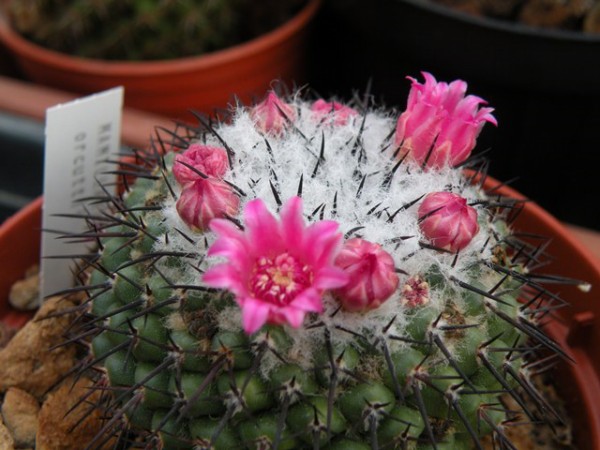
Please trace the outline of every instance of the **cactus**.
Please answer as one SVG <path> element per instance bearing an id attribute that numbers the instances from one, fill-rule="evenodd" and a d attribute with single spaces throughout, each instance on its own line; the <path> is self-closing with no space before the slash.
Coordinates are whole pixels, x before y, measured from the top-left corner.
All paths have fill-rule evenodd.
<path id="1" fill-rule="evenodd" d="M 490 435 L 498 448 L 514 448 L 504 430 L 514 414 L 503 406 L 501 395 L 511 395 L 532 422 L 554 417 L 554 410 L 533 387 L 529 377 L 538 363 L 536 350 L 567 358 L 564 352 L 536 326 L 537 319 L 561 303 L 529 274 L 529 268 L 539 262 L 540 250 L 511 234 L 511 221 L 522 202 L 485 192 L 481 185 L 488 162 L 471 152 L 483 123 L 496 121 L 478 97 L 466 96 L 464 82 L 439 83 L 428 73 L 424 85 L 414 79 L 408 106 L 403 115 L 371 106 L 369 97 L 345 104 L 270 93 L 263 103 L 249 107 L 239 105 L 222 122 L 198 116 L 198 126 L 183 125 L 121 166 L 125 193 L 105 197 L 106 213 L 84 218 L 91 226 L 87 236 L 99 249 L 78 266 L 88 299 L 82 319 L 70 330 L 91 352 L 81 363 L 81 371 L 95 370 L 96 387 L 106 393 L 100 405 L 108 417 L 104 430 L 87 445 L 98 449 L 113 433 L 151 448 L 184 449 L 295 448 L 354 449 L 481 449 L 483 437 Z"/>
<path id="2" fill-rule="evenodd" d="M 63 0 L 59 1 L 37 0 L 12 1 L 8 6 L 8 15 L 15 30 L 27 38 L 45 47 L 65 53 L 90 58 L 116 60 L 140 60 L 167 59 L 198 55 L 225 48 L 252 38 L 271 30 L 292 16 L 304 2 L 300 0 L 272 1 L 262 2 L 259 8 L 254 1 L 247 0 Z"/>

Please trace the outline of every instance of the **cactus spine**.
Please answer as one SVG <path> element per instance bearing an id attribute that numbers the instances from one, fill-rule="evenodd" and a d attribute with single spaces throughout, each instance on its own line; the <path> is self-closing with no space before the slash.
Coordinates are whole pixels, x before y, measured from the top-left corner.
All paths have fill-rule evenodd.
<path id="1" fill-rule="evenodd" d="M 82 343 L 92 335 L 90 356 L 82 363 L 82 370 L 97 367 L 97 386 L 113 393 L 102 406 L 111 417 L 102 433 L 90 442 L 90 448 L 101 447 L 106 436 L 130 430 L 147 445 L 173 449 L 297 448 L 360 449 L 372 448 L 445 449 L 482 448 L 481 439 L 490 434 L 499 448 L 514 448 L 503 430 L 512 417 L 499 396 L 511 395 L 533 422 L 555 414 L 528 379 L 538 348 L 564 358 L 564 352 L 535 325 L 549 301 L 554 308 L 559 300 L 530 277 L 529 268 L 539 262 L 539 250 L 511 235 L 511 221 L 522 203 L 485 192 L 480 181 L 488 164 L 481 158 L 465 154 L 462 142 L 473 144 L 484 121 L 493 121 L 492 113 L 470 97 L 463 97 L 475 116 L 471 139 L 454 134 L 451 150 L 439 139 L 429 146 L 461 160 L 453 164 L 429 157 L 411 158 L 423 128 L 411 126 L 415 119 L 372 107 L 368 98 L 348 105 L 272 95 L 255 107 L 238 106 L 227 120 L 214 121 L 198 116 L 198 126 L 181 126 L 147 150 L 138 150 L 121 175 L 138 174 L 135 183 L 126 182 L 126 193 L 106 197 L 106 214 L 87 219 L 92 225 L 87 237 L 99 247 L 80 274 L 90 299 L 80 330 Z M 431 76 L 424 86 L 413 80 L 415 91 L 437 87 L 450 93 L 464 91 L 462 84 L 438 84 Z M 437 136 L 443 136 L 454 123 L 438 121 Z M 411 98 L 405 115 L 418 108 Z"/>

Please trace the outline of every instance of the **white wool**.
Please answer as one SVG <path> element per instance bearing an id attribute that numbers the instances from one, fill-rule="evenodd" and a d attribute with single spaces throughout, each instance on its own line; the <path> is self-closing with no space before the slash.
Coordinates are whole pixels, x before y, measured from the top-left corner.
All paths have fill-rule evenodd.
<path id="1" fill-rule="evenodd" d="M 358 115 L 344 125 L 333 125 L 316 120 L 307 102 L 294 100 L 298 118 L 294 123 L 295 129 L 288 129 L 281 137 L 265 135 L 257 130 L 247 110 L 240 109 L 230 123 L 219 124 L 216 129 L 218 137 L 207 132 L 205 144 L 221 146 L 223 140 L 233 152 L 233 168 L 225 178 L 245 193 L 240 210 L 249 200 L 261 198 L 274 214 L 279 209 L 272 188 L 277 191 L 282 202 L 297 194 L 299 182 L 303 178 L 302 197 L 306 222 L 320 220 L 320 214 L 310 217 L 313 211 L 323 207 L 323 218 L 338 221 L 342 234 L 362 226 L 353 236 L 359 236 L 381 245 L 393 257 L 396 267 L 411 275 L 425 274 L 435 264 L 449 285 L 452 279 L 466 279 L 465 272 L 480 260 L 489 258 L 490 245 L 485 245 L 488 240 L 494 242 L 484 209 L 478 206 L 481 230 L 455 261 L 455 256 L 421 248 L 419 242 L 424 240 L 420 232 L 417 218 L 418 202 L 388 221 L 388 217 L 405 205 L 433 191 L 452 191 L 465 197 L 470 202 L 481 199 L 482 195 L 475 186 L 467 186 L 462 171 L 450 169 L 424 171 L 406 162 L 400 165 L 387 187 L 383 181 L 397 162 L 392 135 L 396 118 L 372 109 L 364 116 Z M 337 312 L 339 304 L 327 294 L 324 298 L 326 312 L 318 317 L 311 315 L 300 330 L 286 327 L 293 342 L 288 356 L 308 368 L 315 349 L 323 349 L 326 328 L 334 345 L 346 345 L 356 340 L 356 334 L 374 342 L 383 338 L 393 350 L 406 344 L 389 338 L 390 334 L 402 337 L 407 318 L 400 302 L 400 290 L 408 276 L 400 275 L 400 289 L 378 309 L 363 313 Z M 204 239 L 210 244 L 215 240 L 211 232 L 202 233 L 189 229 L 176 213 L 175 201 L 170 199 L 163 211 L 169 233 L 168 249 L 198 254 L 189 262 L 203 270 L 221 261 L 215 258 L 204 259 Z M 226 329 L 241 329 L 240 314 L 228 310 L 220 318 L 220 326 Z M 430 296 L 430 307 L 442 310 L 444 301 L 441 293 L 433 291 Z M 189 270 L 177 283 L 197 284 L 198 270 Z M 277 364 L 276 357 L 267 355 L 266 370 Z M 171 277 L 177 277 L 177 271 L 162 264 L 161 268 Z M 312 176 L 322 148 L 324 152 L 316 174 Z M 337 208 L 333 215 L 333 201 L 337 192 Z M 195 240 L 191 244 L 176 229 Z M 165 238 L 156 246 L 166 250 Z M 383 327 L 394 321 L 384 337 Z M 360 152 L 367 158 L 357 165 Z M 361 195 L 356 196 L 365 175 Z M 311 328 L 319 322 L 323 326 Z M 362 175 L 355 173 L 358 166 Z M 372 214 L 366 214 L 378 205 Z"/>

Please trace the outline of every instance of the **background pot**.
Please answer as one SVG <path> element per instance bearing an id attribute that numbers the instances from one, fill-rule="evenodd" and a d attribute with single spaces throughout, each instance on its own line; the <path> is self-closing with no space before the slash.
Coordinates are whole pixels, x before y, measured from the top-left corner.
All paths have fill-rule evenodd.
<path id="1" fill-rule="evenodd" d="M 11 30 L 5 20 L 0 20 L 0 38 L 6 47 L 12 51 L 19 66 L 26 77 L 38 83 L 81 94 L 88 94 L 119 85 L 125 86 L 125 102 L 128 106 L 172 117 L 189 117 L 189 108 L 211 113 L 214 108 L 224 108 L 232 100 L 231 92 L 247 103 L 255 96 L 262 96 L 274 80 L 279 79 L 287 83 L 303 82 L 306 59 L 305 47 L 308 37 L 308 27 L 320 7 L 320 0 L 309 0 L 306 6 L 293 18 L 274 30 L 257 38 L 230 48 L 201 56 L 153 62 L 111 62 L 78 58 L 45 49 L 26 40 Z"/>
<path id="2" fill-rule="evenodd" d="M 28 269 L 39 263 L 40 253 L 41 209 L 44 200 L 41 196 L 4 222 L 0 227 L 0 316 L 2 321 L 12 327 L 20 327 L 31 317 L 30 313 L 19 312 L 11 307 L 8 302 L 8 296 L 11 286 L 17 281 L 23 278 Z"/>
<path id="3" fill-rule="evenodd" d="M 562 362 L 556 367 L 556 386 L 565 400 L 573 423 L 577 448 L 581 450 L 594 450 L 600 448 L 600 304 L 597 300 L 600 287 L 600 260 L 592 256 L 582 244 L 559 222 L 536 204 L 527 202 L 516 223 L 516 228 L 524 232 L 529 231 L 553 238 L 547 250 L 554 258 L 552 263 L 543 270 L 547 273 L 553 273 L 584 280 L 594 285 L 591 293 L 585 293 L 575 287 L 560 287 L 562 297 L 569 300 L 571 305 L 560 310 L 558 317 L 547 325 L 547 330 L 551 337 L 560 343 L 570 356 L 575 360 L 573 364 Z M 13 282 L 21 278 L 26 269 L 37 262 L 39 257 L 39 242 L 41 197 L 0 226 L 0 271 L 3 275 L 0 281 L 0 320 L 16 325 L 23 323 L 29 317 L 11 310 L 6 303 L 8 289 Z M 521 195 L 508 187 L 502 187 L 495 192 L 515 198 L 524 199 Z M 489 178 L 485 187 L 492 189 L 498 185 L 497 181 Z"/>
<path id="4" fill-rule="evenodd" d="M 500 127 L 485 127 L 478 148 L 491 148 L 491 173 L 502 181 L 517 178 L 512 184 L 521 192 L 534 199 L 562 220 L 600 229 L 600 214 L 588 206 L 595 204 L 600 190 L 595 169 L 600 165 L 600 153 L 597 149 L 597 131 L 600 127 L 600 66 L 597 61 L 600 50 L 600 36 L 575 32 L 540 29 L 503 21 L 473 16 L 424 0 L 375 0 L 368 5 L 358 0 L 329 0 L 317 26 L 319 61 L 314 67 L 326 67 L 315 87 L 324 95 L 332 93 L 348 98 L 354 89 L 363 88 L 372 79 L 372 93 L 381 101 L 403 110 L 410 85 L 403 75 L 418 77 L 421 70 L 429 71 L 440 80 L 450 81 L 459 78 L 469 81 L 469 92 L 484 97 L 494 109 Z"/>
<path id="5" fill-rule="evenodd" d="M 555 385 L 561 396 L 567 402 L 576 446 L 580 450 L 594 450 L 600 447 L 600 259 L 590 253 L 580 241 L 553 216 L 533 202 L 526 202 L 522 213 L 518 217 L 514 225 L 517 230 L 551 238 L 551 242 L 547 250 L 551 261 L 540 272 L 568 277 L 589 282 L 592 286 L 591 292 L 585 292 L 576 286 L 547 286 L 551 291 L 560 291 L 560 297 L 569 301 L 569 306 L 558 310 L 557 314 L 545 327 L 547 333 L 575 360 L 574 365 L 563 361 L 555 367 Z M 525 200 L 524 196 L 509 187 L 503 186 L 496 191 L 501 195 Z M 499 182 L 490 179 L 485 186 L 491 188 Z"/>

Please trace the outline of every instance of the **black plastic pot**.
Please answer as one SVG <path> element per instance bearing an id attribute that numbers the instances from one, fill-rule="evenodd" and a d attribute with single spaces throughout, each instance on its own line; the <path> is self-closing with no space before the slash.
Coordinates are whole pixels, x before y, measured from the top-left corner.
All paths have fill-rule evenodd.
<path id="1" fill-rule="evenodd" d="M 319 22 L 315 50 L 320 53 L 314 77 L 318 91 L 349 97 L 354 89 L 363 89 L 372 79 L 372 94 L 388 104 L 404 109 L 409 85 L 406 75 L 418 77 L 421 70 L 429 71 L 440 80 L 463 79 L 469 83 L 469 91 L 486 99 L 496 110 L 499 128 L 486 127 L 479 141 L 478 150 L 490 147 L 491 173 L 499 179 L 508 180 L 518 177 L 513 186 L 565 221 L 600 229 L 600 215 L 595 208 L 600 189 L 597 179 L 597 169 L 600 165 L 600 62 L 600 37 L 575 32 L 540 29 L 503 21 L 471 16 L 425 0 L 376 0 L 369 2 L 330 0 Z"/>
<path id="2" fill-rule="evenodd" d="M 2 155 L 2 162 L 0 166 L 0 223 L 40 195 L 42 191 L 43 172 L 44 130 L 43 123 L 35 120 L 0 111 L 0 151 Z"/>

